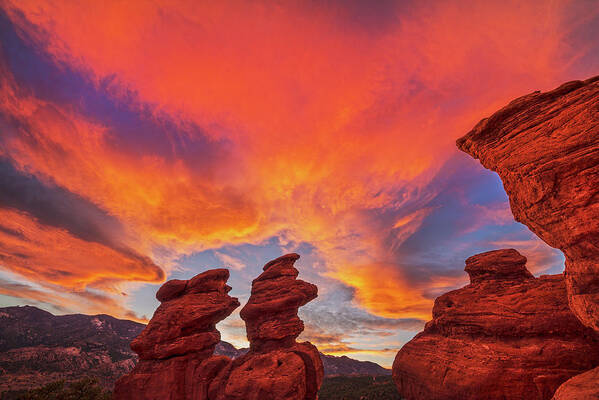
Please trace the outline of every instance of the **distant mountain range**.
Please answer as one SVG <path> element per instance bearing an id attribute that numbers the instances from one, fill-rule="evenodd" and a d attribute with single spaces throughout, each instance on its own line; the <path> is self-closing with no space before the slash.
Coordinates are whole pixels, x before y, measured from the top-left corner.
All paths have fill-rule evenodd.
<path id="1" fill-rule="evenodd" d="M 369 375 L 374 376 L 391 374 L 391 370 L 384 368 L 373 362 L 356 360 L 345 356 L 335 356 L 319 353 L 324 367 L 325 376 L 348 376 Z M 233 358 L 239 357 L 247 352 L 247 348 L 236 349 L 234 346 L 227 342 L 221 341 L 216 347 L 215 354 L 224 355 Z"/>
<path id="2" fill-rule="evenodd" d="M 98 377 L 103 386 L 111 388 L 118 378 L 132 369 L 137 361 L 137 356 L 129 347 L 130 342 L 144 329 L 145 325 L 137 322 L 117 319 L 111 316 L 102 314 L 93 316 L 80 314 L 57 316 L 33 306 L 0 308 L 0 392 L 33 388 L 61 379 L 74 380 L 86 375 Z M 339 357 L 321 354 L 326 376 L 345 375 L 389 375 L 390 371 L 375 363 L 355 360 L 345 356 Z M 236 358 L 246 353 L 248 349 L 237 349 L 228 342 L 219 342 L 214 353 Z"/>
<path id="3" fill-rule="evenodd" d="M 32 306 L 0 308 L 0 391 L 26 389 L 40 386 L 60 379 L 75 380 L 85 375 L 97 376 L 103 386 L 111 388 L 117 378 L 131 370 L 137 361 L 137 356 L 129 347 L 130 342 L 144 329 L 144 325 L 132 321 L 122 320 L 106 315 L 91 316 L 79 314 L 57 316 Z"/>

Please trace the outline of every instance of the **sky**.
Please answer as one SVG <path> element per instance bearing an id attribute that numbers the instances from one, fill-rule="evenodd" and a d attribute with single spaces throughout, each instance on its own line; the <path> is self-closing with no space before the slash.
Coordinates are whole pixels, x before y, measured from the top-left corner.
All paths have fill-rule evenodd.
<path id="1" fill-rule="evenodd" d="M 599 74 L 599 1 L 341 1 L 203 2 L 170 0 L 79 2 L 0 0 L 0 306 L 33 304 L 55 313 L 102 313 L 146 322 L 159 304 L 153 295 L 166 279 L 186 279 L 211 268 L 228 267 L 233 294 L 246 303 L 252 282 L 266 262 L 288 252 L 299 252 L 300 278 L 318 285 L 319 297 L 299 310 L 307 328 L 299 338 L 313 342 L 325 353 L 375 361 L 389 367 L 396 353 L 430 318 L 434 297 L 468 283 L 463 261 L 472 254 L 499 248 L 515 248 L 528 257 L 528 267 L 535 275 L 563 272 L 563 256 L 513 220 L 500 178 L 455 148 L 455 140 L 512 99 L 536 90 L 549 90 L 565 82 Z M 238 346 L 248 346 L 238 309 L 218 326 L 224 339 Z"/>

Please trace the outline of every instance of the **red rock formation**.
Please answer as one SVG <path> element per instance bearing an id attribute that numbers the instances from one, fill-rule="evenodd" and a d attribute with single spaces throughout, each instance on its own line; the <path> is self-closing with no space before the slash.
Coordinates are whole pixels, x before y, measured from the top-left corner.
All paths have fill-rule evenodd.
<path id="1" fill-rule="evenodd" d="M 516 220 L 525 224 L 546 243 L 563 251 L 566 257 L 565 274 L 569 303 L 572 310 L 584 324 L 599 331 L 599 76 L 585 81 L 569 82 L 552 91 L 545 93 L 536 92 L 512 101 L 509 105 L 488 118 L 483 120 L 469 133 L 457 141 L 458 148 L 480 160 L 483 166 L 498 173 L 509 197 L 513 214 Z M 591 397 L 587 391 L 581 399 L 599 398 L 599 381 L 594 381 L 595 394 Z M 576 378 L 575 382 L 569 386 L 568 393 L 572 392 L 582 378 Z M 586 380 L 594 374 L 585 374 Z"/>
<path id="2" fill-rule="evenodd" d="M 553 400 L 595 400 L 599 399 L 599 367 L 576 376 L 575 376 L 560 386 L 554 395 Z"/>
<path id="3" fill-rule="evenodd" d="M 240 314 L 246 323 L 248 340 L 250 341 L 250 351 L 245 355 L 234 360 L 221 370 L 209 386 L 208 397 L 215 400 L 268 400 L 272 399 L 305 400 L 317 399 L 317 393 L 323 378 L 323 366 L 316 347 L 308 342 L 297 343 L 296 338 L 303 330 L 304 326 L 297 314 L 299 308 L 318 296 L 316 286 L 297 279 L 298 272 L 293 265 L 300 255 L 288 254 L 265 264 L 263 273 L 253 281 L 250 299 Z"/>
<path id="4" fill-rule="evenodd" d="M 599 337 L 590 329 L 581 324 L 568 307 L 565 284 L 562 275 L 534 277 L 525 269 L 526 258 L 511 248 L 479 254 L 466 259 L 466 269 L 472 281 L 468 286 L 445 294 L 435 300 L 433 318 L 417 336 L 400 350 L 393 365 L 393 376 L 401 395 L 410 400 L 425 400 L 477 399 L 496 400 L 525 399 L 530 400 L 549 399 L 560 384 L 575 375 L 599 365 Z"/>
<path id="5" fill-rule="evenodd" d="M 566 278 L 570 304 L 575 314 L 587 325 L 599 331 L 599 76 L 585 81 L 569 82 L 552 91 L 545 93 L 536 92 L 515 100 L 492 116 L 479 122 L 473 130 L 457 141 L 458 147 L 479 160 L 485 168 L 491 169 L 499 174 L 509 197 L 512 211 L 516 220 L 525 224 L 542 239 L 550 245 L 563 251 L 566 257 Z"/>
<path id="6" fill-rule="evenodd" d="M 246 323 L 250 349 L 248 353 L 233 360 L 229 357 L 212 354 L 221 337 L 214 325 L 230 314 L 239 304 L 238 300 L 227 295 L 230 289 L 226 284 L 229 274 L 227 270 L 221 269 L 208 271 L 188 281 L 172 280 L 162 286 L 156 296 L 162 303 L 145 330 L 133 341 L 131 347 L 142 359 L 132 372 L 116 383 L 114 400 L 279 400 L 315 400 L 323 378 L 323 367 L 317 348 L 308 342 L 297 343 L 296 339 L 304 327 L 297 314 L 299 308 L 318 296 L 316 286 L 297 279 L 298 271 L 292 266 L 300 255 L 288 254 L 266 264 L 263 273 L 253 281 L 251 297 L 240 313 Z"/>
<path id="7" fill-rule="evenodd" d="M 215 327 L 216 323 L 228 316 L 239 304 L 238 300 L 226 294 L 232 289 L 225 284 L 230 274 L 227 269 L 214 269 L 200 274 L 188 281 L 174 280 L 166 282 L 160 289 L 156 296 L 162 303 L 143 332 L 132 342 L 131 347 L 140 357 L 140 361 L 131 373 L 116 382 L 114 396 L 115 400 L 173 400 L 202 399 L 201 392 L 206 389 L 202 379 L 204 368 L 200 368 L 202 362 L 211 357 L 220 338 L 220 334 Z"/>
<path id="8" fill-rule="evenodd" d="M 252 282 L 252 289 L 249 301 L 242 309 L 240 313 L 241 318 L 246 322 L 248 339 L 252 350 L 261 351 L 271 348 L 288 347 L 294 344 L 296 339 L 305 327 L 297 314 L 299 308 L 317 297 L 317 286 L 297 279 L 298 271 L 293 265 L 300 255 L 295 254 L 288 254 L 266 264 L 263 268 L 264 272 Z"/>

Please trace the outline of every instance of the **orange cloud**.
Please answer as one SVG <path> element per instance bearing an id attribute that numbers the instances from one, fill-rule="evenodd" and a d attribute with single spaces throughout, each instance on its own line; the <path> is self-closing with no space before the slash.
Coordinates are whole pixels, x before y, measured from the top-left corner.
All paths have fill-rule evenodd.
<path id="1" fill-rule="evenodd" d="M 62 286 L 58 286 L 45 283 L 42 285 L 30 285 L 0 278 L 0 295 L 2 295 L 25 300 L 29 303 L 37 304 L 43 307 L 48 307 L 61 313 L 73 313 L 104 314 L 109 310 L 110 314 L 118 318 L 128 319 L 147 324 L 148 320 L 145 316 L 140 317 L 133 311 L 122 305 L 122 300 L 111 296 L 89 290 L 77 291 L 67 291 Z M 16 274 L 14 278 L 19 278 Z"/>
<path id="2" fill-rule="evenodd" d="M 365 360 L 371 360 L 381 363 L 381 359 L 387 362 L 394 357 L 402 343 L 394 342 L 385 342 L 383 345 L 393 346 L 393 348 L 385 347 L 381 348 L 381 344 L 377 343 L 373 345 L 364 346 L 364 343 L 359 343 L 348 336 L 350 332 L 338 333 L 325 332 L 321 328 L 311 325 L 307 325 L 305 331 L 302 333 L 301 340 L 307 340 L 316 345 L 320 352 L 331 355 L 345 355 L 350 354 L 355 358 Z M 383 337 L 382 332 L 377 332 L 376 335 L 379 339 Z"/>
<path id="3" fill-rule="evenodd" d="M 334 211 L 354 206 L 356 202 L 372 203 L 372 195 L 385 186 L 412 179 L 437 165 L 456 137 L 480 117 L 480 113 L 522 91 L 522 87 L 538 88 L 561 78 L 563 61 L 572 55 L 564 48 L 560 17 L 567 2 L 551 8 L 541 3 L 519 4 L 517 15 L 509 4 L 485 2 L 466 7 L 460 2 L 448 2 L 429 7 L 416 7 L 405 16 L 393 8 L 395 20 L 382 32 L 367 35 L 362 29 L 341 29 L 343 15 L 338 7 L 302 7 L 291 3 L 276 8 L 259 3 L 192 4 L 185 2 L 105 2 L 101 4 L 51 3 L 40 1 L 18 1 L 8 8 L 16 22 L 21 14 L 40 31 L 30 32 L 57 61 L 76 66 L 96 82 L 113 76 L 109 89 L 116 98 L 134 93 L 141 104 L 150 104 L 157 115 L 163 113 L 199 124 L 210 137 L 230 139 L 244 148 L 240 165 L 252 173 L 230 178 L 254 184 L 276 198 L 289 196 L 299 188 L 317 185 L 324 204 Z M 455 101 L 456 95 L 468 102 L 462 107 L 442 106 L 443 101 Z M 365 181 L 376 182 L 377 188 L 352 184 Z"/>
<path id="4" fill-rule="evenodd" d="M 395 265 L 377 264 L 375 265 L 347 266 L 329 273 L 329 275 L 356 289 L 355 296 L 358 303 L 377 315 L 389 318 L 414 318 L 427 321 L 431 319 L 432 306 L 434 299 L 429 298 L 424 295 L 428 289 L 455 287 L 467 282 L 467 277 L 452 278 L 448 277 L 442 278 L 437 277 L 432 281 L 423 282 L 419 284 L 410 283 L 403 275 L 401 268 Z"/>
<path id="5" fill-rule="evenodd" d="M 120 252 L 103 245 L 82 240 L 63 230 L 39 224 L 28 215 L 7 209 L 0 209 L 0 260 L 4 266 L 34 282 L 45 282 L 77 291 L 83 291 L 88 286 L 119 293 L 121 292 L 115 284 L 120 281 L 139 280 L 158 282 L 164 280 L 164 272 L 148 259 Z"/>
<path id="6" fill-rule="evenodd" d="M 514 96 L 572 78 L 573 61 L 582 55 L 570 38 L 570 2 L 436 2 L 385 9 L 386 25 L 350 18 L 335 2 L 320 6 L 289 2 L 277 5 L 255 2 L 199 3 L 176 1 L 78 2 L 6 1 L 5 9 L 21 35 L 57 64 L 72 69 L 105 93 L 110 100 L 140 112 L 149 111 L 154 122 L 173 121 L 177 129 L 168 140 L 205 141 L 227 147 L 218 161 L 197 168 L 187 159 L 116 146 L 112 139 L 126 133 L 114 131 L 108 122 L 86 115 L 73 104 L 45 101 L 21 89 L 15 79 L 3 78 L 0 111 L 19 122 L 17 131 L 2 143 L 1 151 L 20 168 L 85 198 L 121 221 L 126 230 L 121 240 L 129 247 L 167 267 L 182 255 L 230 243 L 257 242 L 283 231 L 292 240 L 310 242 L 327 263 L 324 273 L 356 288 L 356 300 L 377 315 L 426 318 L 432 301 L 423 295 L 427 289 L 455 284 L 440 280 L 416 286 L 404 279 L 401 260 L 388 261 L 391 246 L 386 240 L 392 234 L 395 248 L 416 232 L 430 211 L 426 204 L 437 192 L 430 182 L 454 150 L 453 141 L 486 114 Z M 75 278 L 54 276 L 57 259 L 44 259 L 36 273 L 48 281 L 72 287 L 76 281 L 100 286 L 103 279 L 156 281 L 159 275 L 128 258 L 91 244 L 92 265 Z M 63 232 L 49 230 L 38 239 L 41 246 L 59 237 L 58 244 L 84 246 Z M 76 257 L 65 257 L 59 248 L 65 270 L 75 274 Z M 8 267 L 32 278 L 28 268 L 13 260 Z M 17 214 L 19 224 L 40 232 L 43 228 Z M 143 131 L 126 134 L 145 136 Z"/>
<path id="7" fill-rule="evenodd" d="M 246 235 L 257 223 L 257 214 L 252 205 L 233 188 L 226 184 L 204 180 L 180 162 L 168 163 L 165 158 L 157 156 L 144 156 L 140 158 L 124 149 L 115 149 L 109 145 L 111 134 L 110 128 L 93 122 L 81 115 L 55 104 L 50 104 L 27 95 L 18 89 L 8 76 L 4 75 L 0 82 L 2 89 L 0 109 L 17 121 L 20 128 L 4 140 L 0 149 L 0 155 L 9 156 L 21 169 L 35 174 L 45 180 L 59 185 L 92 201 L 127 223 L 131 235 L 126 239 L 134 246 L 151 254 L 152 246 L 164 246 L 177 245 L 182 249 L 189 245 L 195 248 L 218 242 L 223 238 L 231 240 Z"/>

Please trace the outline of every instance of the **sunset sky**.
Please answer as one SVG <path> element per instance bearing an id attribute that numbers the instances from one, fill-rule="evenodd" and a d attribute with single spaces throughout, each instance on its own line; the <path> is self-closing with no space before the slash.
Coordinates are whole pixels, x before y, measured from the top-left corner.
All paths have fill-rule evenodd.
<path id="1" fill-rule="evenodd" d="M 234 1 L 58 1 L 0 0 L 0 305 L 33 304 L 55 313 L 106 313 L 121 318 L 148 320 L 158 304 L 154 293 L 167 278 L 187 279 L 207 269 L 229 267 L 232 292 L 244 305 L 253 280 L 266 262 L 287 252 L 299 252 L 300 278 L 317 284 L 320 296 L 299 311 L 307 327 L 300 338 L 311 341 L 326 353 L 376 361 L 388 367 L 399 348 L 424 326 L 436 296 L 467 283 L 464 258 L 482 251 L 513 246 L 529 258 L 528 267 L 536 275 L 563 271 L 563 257 L 513 220 L 500 179 L 454 147 L 456 139 L 469 131 L 476 123 L 518 96 L 599 74 L 599 0 L 543 1 Z M 245 330 L 238 311 L 218 325 L 224 340 L 246 347 Z"/>

